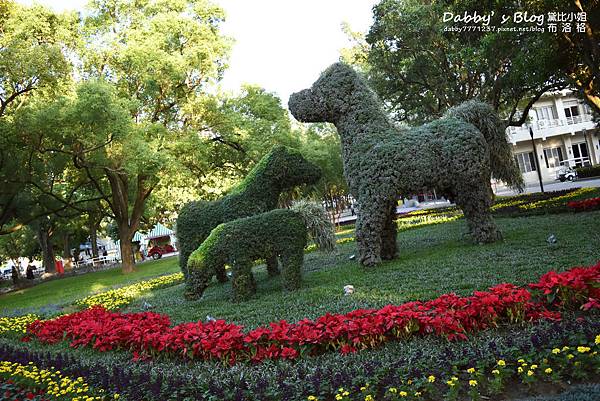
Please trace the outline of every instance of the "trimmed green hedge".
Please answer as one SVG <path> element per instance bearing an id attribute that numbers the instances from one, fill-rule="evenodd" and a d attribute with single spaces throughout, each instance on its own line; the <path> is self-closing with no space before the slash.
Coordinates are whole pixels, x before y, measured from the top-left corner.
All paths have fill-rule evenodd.
<path id="1" fill-rule="evenodd" d="M 311 184 L 317 182 L 322 174 L 319 167 L 309 162 L 297 151 L 284 146 L 277 146 L 261 159 L 242 182 L 226 196 L 219 200 L 211 202 L 201 201 L 196 201 L 186 204 L 180 212 L 177 221 L 177 231 L 180 266 L 184 274 L 187 275 L 188 256 L 196 250 L 209 235 L 214 228 L 223 223 L 240 218 L 262 213 L 276 208 L 281 193 L 296 186 L 303 184 Z M 222 274 L 219 278 L 223 282 L 227 278 Z M 271 262 L 270 266 L 272 270 L 276 269 Z"/>
<path id="2" fill-rule="evenodd" d="M 578 167 L 575 169 L 579 178 L 597 177 L 600 176 L 600 165 L 596 165 L 594 166 Z"/>
<path id="3" fill-rule="evenodd" d="M 229 264 L 232 268 L 233 300 L 238 301 L 247 299 L 256 292 L 256 284 L 251 270 L 254 260 L 279 257 L 282 267 L 282 280 L 285 290 L 294 290 L 300 287 L 304 250 L 307 243 L 307 229 L 300 213 L 285 209 L 277 209 L 265 213 L 224 223 L 216 227 L 198 249 L 191 254 L 188 261 L 188 275 L 186 283 L 186 295 L 191 298 L 200 298 L 214 275 L 224 275 L 224 265 Z"/>

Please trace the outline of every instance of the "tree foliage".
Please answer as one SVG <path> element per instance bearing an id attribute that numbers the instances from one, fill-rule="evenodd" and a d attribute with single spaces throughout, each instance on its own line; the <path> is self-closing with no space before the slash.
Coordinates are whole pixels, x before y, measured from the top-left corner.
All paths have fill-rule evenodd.
<path id="1" fill-rule="evenodd" d="M 541 10 L 537 2 L 517 2 L 508 0 L 494 3 L 493 8 L 488 3 L 466 0 L 457 2 L 441 1 L 426 2 L 419 0 L 382 0 L 374 9 L 374 22 L 366 38 L 369 45 L 368 55 L 369 75 L 376 90 L 392 111 L 396 119 L 417 122 L 440 117 L 445 110 L 464 101 L 477 98 L 490 104 L 507 115 L 510 125 L 520 125 L 525 122 L 528 110 L 546 91 L 567 87 L 568 78 L 563 70 L 567 61 L 555 36 L 535 32 L 485 31 L 445 32 L 444 28 L 452 24 L 441 19 L 445 11 L 460 15 L 465 12 L 482 14 L 494 11 L 497 19 L 501 14 L 511 15 L 519 11 L 549 11 L 558 2 L 546 1 Z M 518 23 L 511 20 L 503 28 L 519 27 Z"/>

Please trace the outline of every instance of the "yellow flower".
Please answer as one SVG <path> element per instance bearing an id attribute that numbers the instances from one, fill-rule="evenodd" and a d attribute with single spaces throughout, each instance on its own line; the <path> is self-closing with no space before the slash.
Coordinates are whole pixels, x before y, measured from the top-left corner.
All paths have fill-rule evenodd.
<path id="1" fill-rule="evenodd" d="M 600 334 L 596 336 L 595 339 L 595 344 L 600 344 Z"/>
<path id="2" fill-rule="evenodd" d="M 562 351 L 558 348 L 554 348 L 552 351 L 553 354 L 557 354 L 561 352 Z"/>
<path id="3" fill-rule="evenodd" d="M 475 372 L 475 368 L 471 368 L 467 369 L 467 372 L 471 374 Z"/>
<path id="4" fill-rule="evenodd" d="M 538 366 L 537 364 L 534 364 L 530 366 L 531 370 L 535 370 Z"/>
<path id="5" fill-rule="evenodd" d="M 492 374 L 499 375 L 500 373 L 500 371 L 496 369 L 494 369 L 493 371 L 492 369 Z"/>
<path id="6" fill-rule="evenodd" d="M 525 362 L 524 359 L 518 359 L 518 361 L 516 362 L 520 363 L 524 363 Z"/>
<path id="7" fill-rule="evenodd" d="M 365 398 L 365 401 L 374 401 L 374 400 L 373 396 L 369 394 L 369 396 L 368 394 Z"/>
<path id="8" fill-rule="evenodd" d="M 584 346 L 580 346 L 576 348 L 579 353 L 585 353 L 590 351 L 592 349 L 589 347 Z"/>
<path id="9" fill-rule="evenodd" d="M 532 370 L 528 370 L 527 372 L 527 376 L 533 376 L 534 374 L 534 372 Z"/>
<path id="10" fill-rule="evenodd" d="M 311 395 L 307 397 L 308 401 L 317 401 L 317 398 L 313 395 Z"/>
<path id="11" fill-rule="evenodd" d="M 574 355 L 572 354 L 568 354 L 567 357 L 569 359 L 573 359 L 574 357 Z"/>
<path id="12" fill-rule="evenodd" d="M 395 393 L 397 392 L 397 388 L 393 387 L 389 389 L 390 394 L 391 393 Z"/>
<path id="13" fill-rule="evenodd" d="M 335 399 L 337 400 L 341 400 L 343 399 L 342 395 L 338 394 L 336 394 Z"/>
<path id="14" fill-rule="evenodd" d="M 345 391 L 341 394 L 344 396 L 349 396 L 350 393 L 347 391 Z"/>
<path id="15" fill-rule="evenodd" d="M 364 387 L 363 385 L 360 389 L 360 391 L 365 391 L 366 389 L 365 385 Z"/>
<path id="16" fill-rule="evenodd" d="M 522 373 L 523 372 L 523 368 L 522 367 L 518 367 L 518 370 L 517 368 L 518 373 Z"/>
<path id="17" fill-rule="evenodd" d="M 338 389 L 338 392 L 343 392 L 344 391 L 343 387 L 342 387 Z"/>
<path id="18" fill-rule="evenodd" d="M 451 380 L 448 380 L 446 383 L 449 385 L 447 386 L 453 387 L 455 386 L 455 382 Z"/>
<path id="19" fill-rule="evenodd" d="M 422 395 L 422 393 L 418 391 L 413 394 L 415 395 L 413 396 L 418 397 Z"/>
<path id="20" fill-rule="evenodd" d="M 498 365 L 504 367 L 506 364 L 507 363 L 503 360 L 499 360 L 497 363 Z"/>
<path id="21" fill-rule="evenodd" d="M 478 384 L 476 380 L 469 380 L 469 386 L 474 387 L 478 385 L 476 384 Z"/>
<path id="22" fill-rule="evenodd" d="M 429 383 L 434 383 L 436 378 L 434 377 L 436 376 L 431 375 L 429 377 L 428 375 L 428 379 L 427 377 Z"/>
<path id="23" fill-rule="evenodd" d="M 548 374 L 551 374 L 553 370 L 551 369 L 553 368 L 546 368 L 544 372 Z"/>
<path id="24" fill-rule="evenodd" d="M 414 382 L 413 381 L 409 379 L 408 381 L 407 379 L 407 384 L 410 385 Z"/>
<path id="25" fill-rule="evenodd" d="M 565 345 L 562 349 L 562 351 L 566 351 L 570 349 L 570 347 L 566 346 Z"/>
<path id="26" fill-rule="evenodd" d="M 399 393 L 400 397 L 406 397 L 408 395 L 406 391 L 400 391 Z"/>

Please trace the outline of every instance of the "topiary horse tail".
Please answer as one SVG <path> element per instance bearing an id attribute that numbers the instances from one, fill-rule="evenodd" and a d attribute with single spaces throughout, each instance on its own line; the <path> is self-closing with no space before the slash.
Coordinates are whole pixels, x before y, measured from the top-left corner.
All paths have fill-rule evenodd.
<path id="1" fill-rule="evenodd" d="M 492 177 L 502 181 L 515 190 L 522 191 L 524 186 L 523 176 L 514 160 L 513 154 L 505 133 L 506 125 L 499 117 L 493 108 L 488 104 L 475 100 L 470 100 L 448 110 L 444 116 L 460 119 L 477 127 L 484 136 L 489 147 L 490 163 Z"/>
<path id="2" fill-rule="evenodd" d="M 317 203 L 305 200 L 299 200 L 292 204 L 291 209 L 299 214 L 303 219 L 309 235 L 318 249 L 325 252 L 330 252 L 334 250 L 336 245 L 335 227 L 329 218 L 324 208 Z"/>

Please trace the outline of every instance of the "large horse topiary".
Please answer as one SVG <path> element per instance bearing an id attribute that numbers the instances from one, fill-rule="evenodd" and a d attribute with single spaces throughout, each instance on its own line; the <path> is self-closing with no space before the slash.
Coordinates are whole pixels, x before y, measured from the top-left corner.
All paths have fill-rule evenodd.
<path id="1" fill-rule="evenodd" d="M 188 203 L 181 209 L 177 221 L 177 232 L 180 267 L 187 278 L 188 256 L 199 247 L 215 227 L 224 222 L 265 212 L 274 209 L 277 205 L 281 193 L 296 186 L 303 184 L 311 184 L 317 182 L 321 175 L 320 168 L 307 160 L 297 151 L 284 146 L 277 146 L 261 159 L 242 182 L 227 195 L 219 200 L 210 202 L 202 201 L 196 201 Z M 276 260 L 270 259 L 267 264 L 270 274 L 278 274 Z M 221 269 L 218 277 L 220 281 L 227 281 L 226 277 Z"/>
<path id="2" fill-rule="evenodd" d="M 397 199 L 401 196 L 433 189 L 453 200 L 464 212 L 470 232 L 478 243 L 496 242 L 501 235 L 490 215 L 492 196 L 490 177 L 499 179 L 516 188 L 521 188 L 523 184 L 522 176 L 514 161 L 505 134 L 505 125 L 489 105 L 475 101 L 469 101 L 449 110 L 444 117 L 419 127 L 411 128 L 398 128 L 388 118 L 380 101 L 364 80 L 348 65 L 337 63 L 325 70 L 311 88 L 291 95 L 288 105 L 295 118 L 304 122 L 329 122 L 334 124 L 341 139 L 345 176 L 352 194 L 359 204 L 356 232 L 360 262 L 367 266 L 378 264 L 383 259 L 393 259 L 397 253 L 395 215 Z"/>

